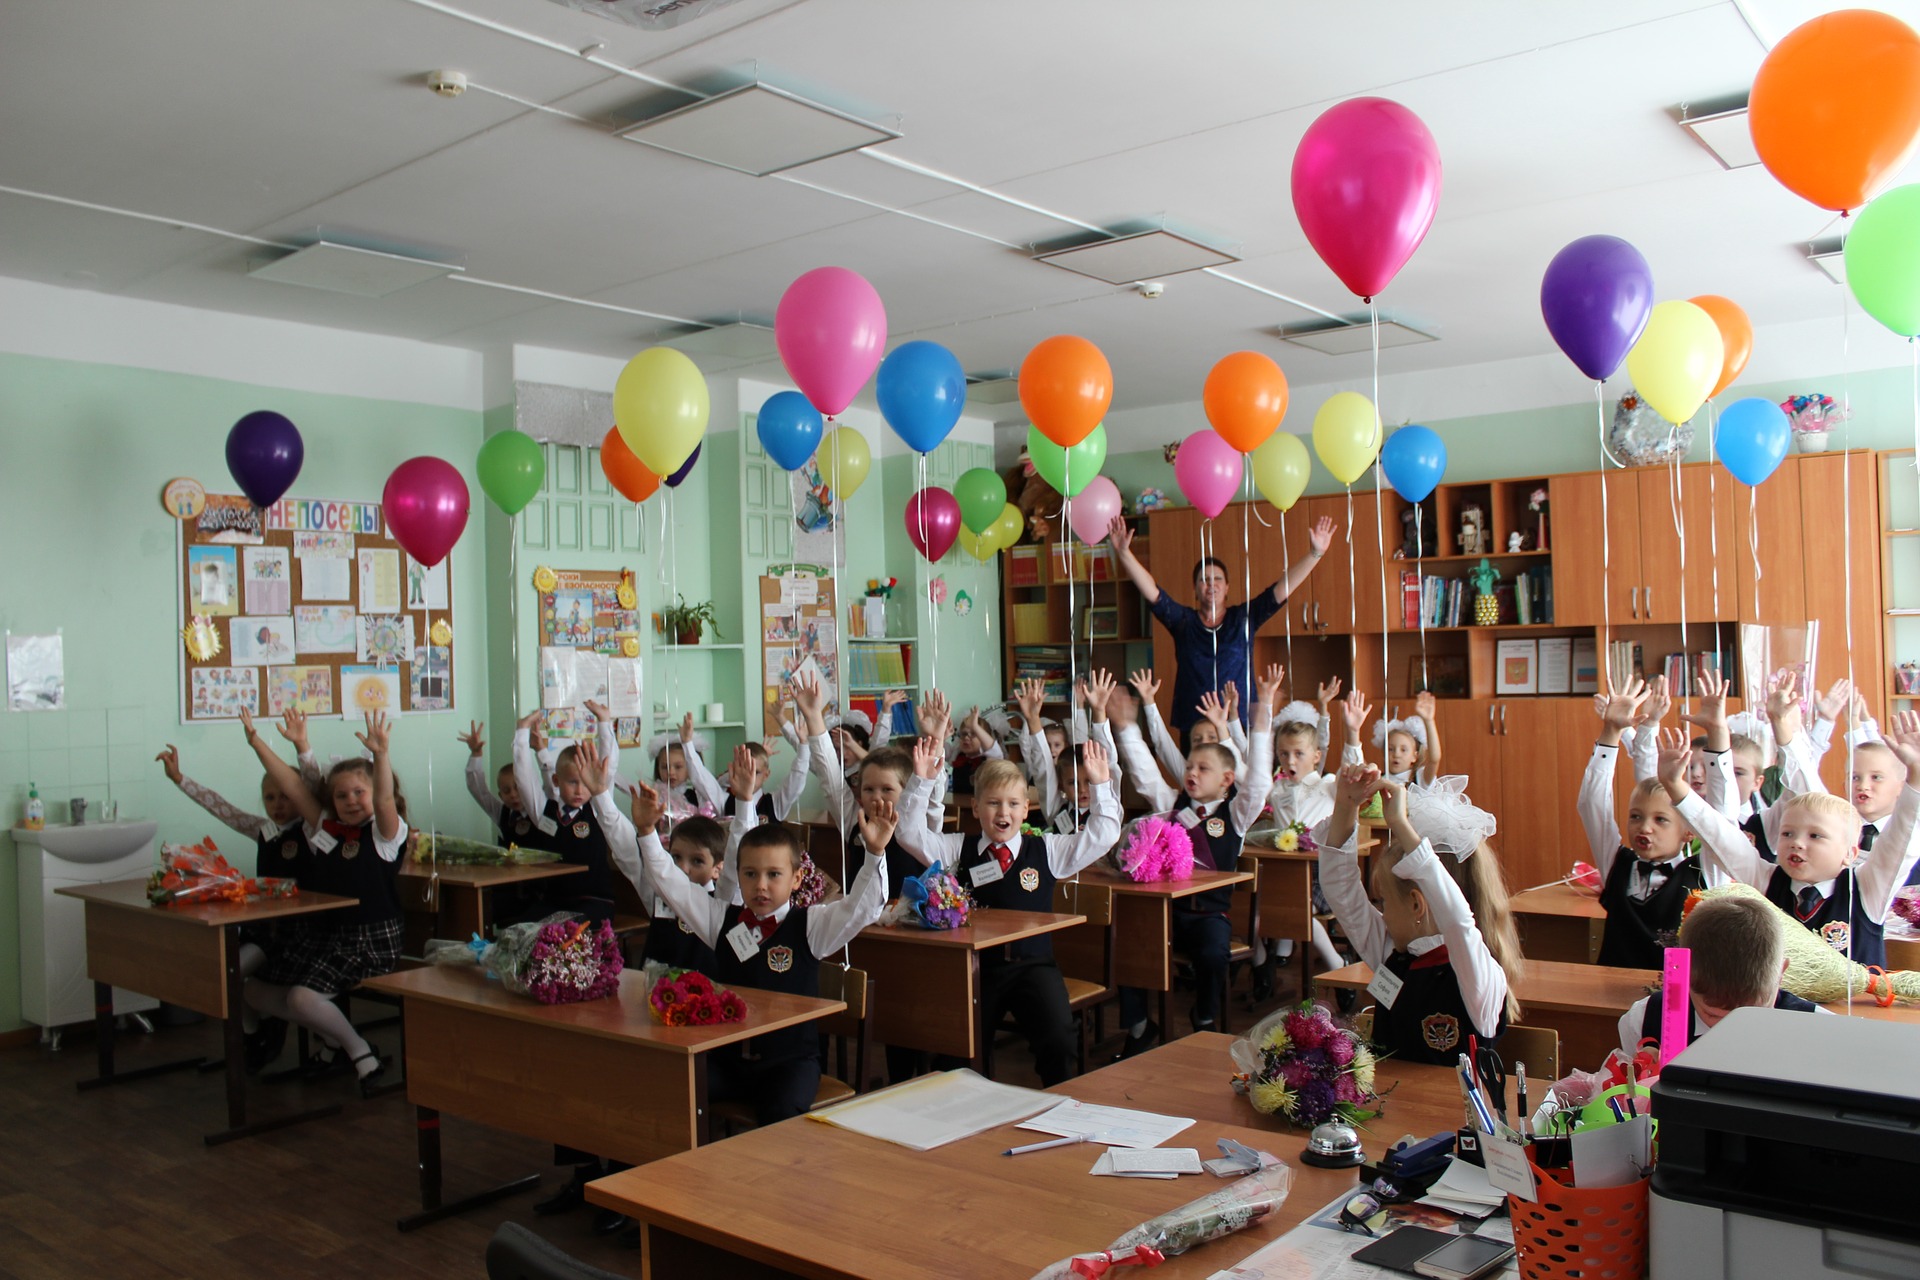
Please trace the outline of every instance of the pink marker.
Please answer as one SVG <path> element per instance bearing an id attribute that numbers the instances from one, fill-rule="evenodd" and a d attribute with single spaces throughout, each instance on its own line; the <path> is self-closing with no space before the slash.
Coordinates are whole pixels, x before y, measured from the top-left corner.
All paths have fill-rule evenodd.
<path id="1" fill-rule="evenodd" d="M 1687 1046 L 1692 1011 L 1690 1001 L 1690 949 L 1669 946 L 1665 949 L 1663 965 L 1664 975 L 1659 1063 L 1662 1068 Z"/>

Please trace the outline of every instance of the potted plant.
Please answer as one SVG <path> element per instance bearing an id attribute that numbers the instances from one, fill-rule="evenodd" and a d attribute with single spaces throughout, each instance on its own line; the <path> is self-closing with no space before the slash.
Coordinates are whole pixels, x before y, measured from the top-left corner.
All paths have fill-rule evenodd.
<path id="1" fill-rule="evenodd" d="M 703 626 L 712 628 L 716 636 L 720 636 L 714 605 L 711 600 L 690 605 L 680 596 L 676 595 L 676 604 L 662 609 L 660 614 L 661 632 L 675 636 L 677 645 L 693 646 L 700 643 Z"/>

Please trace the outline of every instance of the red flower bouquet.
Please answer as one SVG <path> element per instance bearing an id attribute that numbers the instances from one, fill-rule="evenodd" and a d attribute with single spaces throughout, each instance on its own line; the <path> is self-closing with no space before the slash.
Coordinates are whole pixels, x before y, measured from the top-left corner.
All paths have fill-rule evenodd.
<path id="1" fill-rule="evenodd" d="M 248 877 L 225 861 L 211 837 L 191 846 L 163 845 L 160 866 L 148 879 L 148 899 L 154 905 L 165 905 L 216 902 L 242 903 L 256 897 L 287 897 L 297 893 L 297 882 L 289 879 Z"/>
<path id="2" fill-rule="evenodd" d="M 655 1020 L 667 1026 L 703 1026 L 744 1021 L 746 1013 L 745 1001 L 734 991 L 718 988 L 704 975 L 694 970 L 664 969 L 653 984 L 648 997 L 649 1008 Z"/>

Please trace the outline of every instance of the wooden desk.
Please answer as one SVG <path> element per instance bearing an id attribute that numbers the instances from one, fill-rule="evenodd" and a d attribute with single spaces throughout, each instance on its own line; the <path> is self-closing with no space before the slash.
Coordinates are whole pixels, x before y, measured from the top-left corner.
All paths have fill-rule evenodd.
<path id="1" fill-rule="evenodd" d="M 736 987 L 749 1010 L 743 1022 L 705 1027 L 666 1027 L 651 1019 L 644 976 L 637 970 L 623 972 L 618 998 L 549 1006 L 509 992 L 473 967 L 428 966 L 373 978 L 362 984 L 403 1001 L 407 1092 L 416 1109 L 422 1212 L 398 1221 L 403 1232 L 536 1184 L 537 1173 L 448 1204 L 442 1201 L 439 1113 L 445 1110 L 498 1128 L 636 1164 L 692 1148 L 707 1141 L 707 1073 L 701 1055 L 725 1045 L 841 1012 L 844 1003 Z"/>
<path id="2" fill-rule="evenodd" d="M 1567 883 L 1530 889 L 1512 896 L 1511 905 L 1522 937 L 1524 954 L 1530 959 L 1595 964 L 1604 938 L 1606 913 L 1596 896 Z"/>
<path id="3" fill-rule="evenodd" d="M 593 1182 L 586 1193 L 592 1202 L 632 1216 L 642 1224 L 641 1275 L 767 1278 L 937 1280 L 960 1274 L 978 1280 L 1024 1280 L 1057 1258 L 1104 1247 L 1123 1230 L 1227 1184 L 1209 1176 L 1162 1181 L 1088 1176 L 1100 1148 L 1086 1144 L 1007 1158 L 999 1153 L 1036 1135 L 1007 1125 L 924 1154 L 866 1138 L 803 1117 Z M 1198 1280 L 1236 1263 L 1356 1186 L 1354 1170 L 1317 1170 L 1298 1161 L 1306 1135 L 1255 1111 L 1229 1087 L 1231 1036 L 1209 1033 L 1193 1035 L 1055 1087 L 1053 1092 L 1085 1101 L 1191 1116 L 1198 1122 L 1166 1145 L 1198 1147 L 1210 1159 L 1223 1136 L 1266 1149 L 1293 1166 L 1294 1186 L 1282 1208 L 1260 1225 L 1170 1260 L 1151 1274 L 1171 1280 Z M 1382 1118 L 1360 1134 L 1372 1159 L 1405 1131 L 1426 1135 L 1458 1127 L 1461 1115 L 1457 1077 L 1442 1067 L 1382 1062 L 1377 1087 L 1399 1083 Z"/>
<path id="4" fill-rule="evenodd" d="M 978 1069 L 987 1043 L 980 977 L 980 954 L 991 948 L 1083 924 L 1085 917 L 1074 914 L 983 909 L 973 912 L 967 925 L 954 931 L 875 925 L 862 930 L 850 944 L 851 962 L 876 978 L 870 1013 L 875 1041 L 890 1047 L 920 1050 L 968 1060 Z"/>
<path id="5" fill-rule="evenodd" d="M 1290 939 L 1306 944 L 1315 914 L 1312 895 L 1313 873 L 1319 862 L 1319 851 L 1281 851 L 1255 841 L 1257 835 L 1271 836 L 1271 832 L 1250 833 L 1241 857 L 1255 864 L 1255 891 L 1258 896 L 1258 926 L 1261 938 Z M 1381 844 L 1369 834 L 1363 837 L 1357 847 L 1364 877 L 1369 854 Z"/>
<path id="6" fill-rule="evenodd" d="M 223 1021 L 228 1128 L 204 1137 L 210 1146 L 339 1112 L 339 1104 L 251 1123 L 247 1121 L 245 1056 L 239 930 L 244 926 L 313 915 L 357 904 L 357 899 L 306 891 L 287 898 L 156 907 L 149 903 L 144 878 L 55 889 L 84 903 L 88 976 L 96 991 L 97 1077 L 79 1082 L 82 1091 L 202 1064 L 198 1058 L 125 1072 L 115 1072 L 112 989 L 119 986 Z"/>
<path id="7" fill-rule="evenodd" d="M 1114 915 L 1116 931 L 1116 980 L 1122 985 L 1163 993 L 1172 990 L 1171 923 L 1174 902 L 1220 886 L 1250 883 L 1256 878 L 1250 871 L 1195 871 L 1191 879 L 1175 881 L 1137 882 L 1104 870 L 1082 872 L 1081 879 L 1111 885 L 1115 894 Z"/>
<path id="8" fill-rule="evenodd" d="M 437 868 L 437 898 L 435 902 L 435 867 L 409 857 L 399 872 L 399 890 L 404 909 L 408 912 L 408 954 L 422 954 L 416 943 L 416 917 L 429 917 L 428 930 L 418 941 L 428 937 L 464 941 L 476 934 L 483 935 L 492 916 L 490 894 L 501 888 L 576 875 L 586 871 L 586 867 L 562 862 L 513 866 L 441 866 Z"/>
<path id="9" fill-rule="evenodd" d="M 1920 938 L 1886 935 L 1885 942 L 1888 963 L 1886 967 L 1891 971 L 1920 969 Z"/>
<path id="10" fill-rule="evenodd" d="M 1572 1066 L 1593 1071 L 1619 1043 L 1618 1018 L 1661 980 L 1658 971 L 1528 959 L 1523 962 L 1523 975 L 1514 992 L 1522 1004 L 1521 1024 L 1555 1029 L 1560 1037 L 1560 1059 L 1564 1070 Z M 1316 988 L 1331 990 L 1343 988 L 1364 991 L 1374 972 L 1362 962 L 1315 976 Z"/>

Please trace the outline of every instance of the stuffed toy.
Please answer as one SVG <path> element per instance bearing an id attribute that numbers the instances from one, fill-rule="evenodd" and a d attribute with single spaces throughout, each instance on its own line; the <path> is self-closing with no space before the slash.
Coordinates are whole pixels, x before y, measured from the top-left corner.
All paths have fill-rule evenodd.
<path id="1" fill-rule="evenodd" d="M 1036 470 L 1027 451 L 1023 449 L 1016 465 L 1003 476 L 1009 499 L 1022 513 L 1026 526 L 1025 540 L 1045 544 L 1050 541 L 1050 536 L 1063 506 L 1063 497 Z"/>

